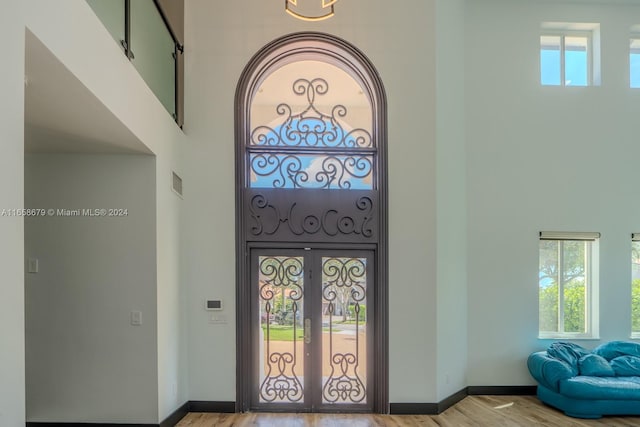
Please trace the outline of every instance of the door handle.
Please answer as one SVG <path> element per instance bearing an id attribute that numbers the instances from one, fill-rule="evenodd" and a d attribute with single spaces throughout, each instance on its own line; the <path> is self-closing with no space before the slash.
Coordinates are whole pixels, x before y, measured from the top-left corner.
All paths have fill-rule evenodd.
<path id="1" fill-rule="evenodd" d="M 311 320 L 312 319 L 308 318 L 304 320 L 304 340 L 305 344 L 310 344 L 311 342 Z"/>

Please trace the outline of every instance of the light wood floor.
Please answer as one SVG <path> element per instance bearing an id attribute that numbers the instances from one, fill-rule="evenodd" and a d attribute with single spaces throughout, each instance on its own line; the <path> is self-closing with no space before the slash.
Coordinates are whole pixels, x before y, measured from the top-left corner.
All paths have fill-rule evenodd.
<path id="1" fill-rule="evenodd" d="M 434 416 L 394 415 L 351 415 L 329 414 L 284 414 L 262 413 L 232 414 L 189 413 L 177 426 L 181 427 L 317 427 L 404 427 L 411 426 L 458 427 L 522 427 L 536 426 L 557 427 L 561 426 L 574 427 L 600 426 L 615 427 L 640 427 L 640 417 L 607 417 L 597 420 L 584 420 L 567 417 L 560 412 L 544 405 L 534 396 L 469 396 L 440 415 Z M 496 407 L 512 404 L 501 409 Z"/>

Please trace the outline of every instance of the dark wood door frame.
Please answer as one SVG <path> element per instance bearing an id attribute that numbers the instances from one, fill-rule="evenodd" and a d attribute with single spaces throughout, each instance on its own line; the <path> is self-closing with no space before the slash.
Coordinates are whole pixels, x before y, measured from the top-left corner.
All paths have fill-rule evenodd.
<path id="1" fill-rule="evenodd" d="M 289 412 L 332 412 L 337 408 L 341 411 L 370 412 L 372 408 L 373 372 L 372 363 L 375 359 L 373 325 L 375 317 L 374 287 L 374 249 L 348 248 L 339 250 L 323 248 L 269 248 L 251 248 L 252 318 L 253 329 L 252 348 L 248 353 L 253 357 L 250 411 Z M 278 403 L 260 402 L 262 384 L 258 381 L 261 362 L 271 365 L 272 378 L 293 383 L 292 376 L 285 377 L 283 372 L 278 373 L 278 366 L 260 358 L 260 329 L 256 326 L 261 324 L 260 293 L 258 285 L 260 258 L 277 258 L 283 262 L 301 260 L 301 270 L 304 283 L 297 301 L 301 309 L 298 313 L 300 320 L 309 320 L 311 327 L 308 341 L 300 339 L 303 349 L 302 355 L 294 351 L 296 338 L 288 350 L 292 351 L 292 365 L 297 366 L 296 375 L 301 380 L 303 393 L 297 394 L 297 388 L 286 392 L 293 392 L 295 400 L 289 403 Z M 327 281 L 337 279 L 342 284 L 348 285 L 350 273 L 358 280 L 363 272 L 366 278 L 364 285 L 365 292 L 360 294 L 366 307 L 372 307 L 366 313 L 366 323 L 361 323 L 366 339 L 363 348 L 352 349 L 345 359 L 351 356 L 357 365 L 366 364 L 366 369 L 351 368 L 341 371 L 339 366 L 329 362 L 332 367 L 337 369 L 334 379 L 343 380 L 347 376 L 350 381 L 359 381 L 362 386 L 350 390 L 336 406 L 325 402 L 323 368 L 328 348 L 324 348 L 324 333 L 323 300 L 328 297 L 332 299 L 330 290 L 325 293 L 325 286 L 331 287 L 331 283 L 324 284 L 324 278 L 328 273 Z M 345 261 L 341 270 L 324 269 L 324 259 Z M 335 388 L 326 394 L 326 399 L 336 398 L 339 393 Z M 304 326 L 296 323 L 300 333 L 304 331 Z M 267 291 L 264 296 L 270 299 L 274 296 Z M 273 278 L 279 281 L 283 280 L 273 272 Z M 341 329 L 340 325 L 333 323 L 332 328 Z M 273 388 L 269 388 L 273 395 L 277 391 Z M 357 260 L 365 260 L 364 265 Z M 364 350 L 364 354 L 357 351 Z"/>
<path id="2" fill-rule="evenodd" d="M 248 63 L 239 80 L 235 100 L 236 194 L 236 266 L 237 378 L 236 411 L 243 412 L 249 409 L 251 388 L 251 357 L 248 352 L 251 348 L 251 294 L 250 253 L 252 248 L 281 248 L 368 249 L 374 251 L 375 261 L 374 280 L 376 284 L 374 292 L 375 313 L 373 350 L 376 356 L 373 366 L 374 384 L 370 394 L 373 404 L 373 413 L 389 413 L 388 386 L 388 262 L 387 187 L 386 162 L 387 155 L 386 97 L 382 81 L 372 64 L 364 54 L 348 42 L 331 35 L 312 32 L 303 32 L 284 36 L 266 45 Z M 375 189 L 367 192 L 346 190 L 276 190 L 248 188 L 245 166 L 246 145 L 249 140 L 250 126 L 249 122 L 251 101 L 260 84 L 273 70 L 292 62 L 310 59 L 319 60 L 334 64 L 348 73 L 359 83 L 370 100 L 373 116 L 372 138 L 377 148 L 375 170 L 376 174 Z M 261 215 L 260 209 L 268 209 L 272 212 L 291 212 L 292 205 L 286 205 L 286 198 L 299 197 L 297 205 L 308 213 L 294 230 L 291 216 L 271 215 L 271 230 L 275 230 L 267 236 L 259 232 L 267 215 Z M 326 205 L 326 200 L 342 199 L 340 211 Z M 325 218 L 334 218 L 337 222 L 325 228 Z M 292 192 L 286 197 L 282 197 L 282 191 Z"/>

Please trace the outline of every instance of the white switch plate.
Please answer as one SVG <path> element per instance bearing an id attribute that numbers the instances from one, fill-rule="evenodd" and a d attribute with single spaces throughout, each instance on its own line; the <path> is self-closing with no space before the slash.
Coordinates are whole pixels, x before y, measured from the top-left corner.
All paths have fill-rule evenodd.
<path id="1" fill-rule="evenodd" d="M 142 315 L 141 311 L 132 311 L 131 314 L 131 325 L 135 326 L 139 326 L 142 325 Z"/>
<path id="2" fill-rule="evenodd" d="M 39 263 L 37 258 L 29 258 L 28 261 L 28 273 L 38 273 L 39 267 Z"/>
<path id="3" fill-rule="evenodd" d="M 226 324 L 228 323 L 226 315 L 218 314 L 211 314 L 209 317 L 209 323 L 214 324 Z"/>

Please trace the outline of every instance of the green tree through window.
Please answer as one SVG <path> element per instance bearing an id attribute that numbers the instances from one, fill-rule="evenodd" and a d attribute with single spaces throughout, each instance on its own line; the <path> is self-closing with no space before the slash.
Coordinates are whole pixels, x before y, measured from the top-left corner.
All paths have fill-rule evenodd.
<path id="1" fill-rule="evenodd" d="M 632 273 L 631 305 L 632 315 L 631 324 L 632 322 L 632 328 L 631 330 L 633 335 L 640 335 L 640 234 L 634 233 L 632 237 L 631 257 Z"/>
<path id="2" fill-rule="evenodd" d="M 552 240 L 540 239 L 539 275 L 539 333 L 576 334 L 589 334 L 588 313 L 591 274 L 590 269 L 592 240 Z"/>

